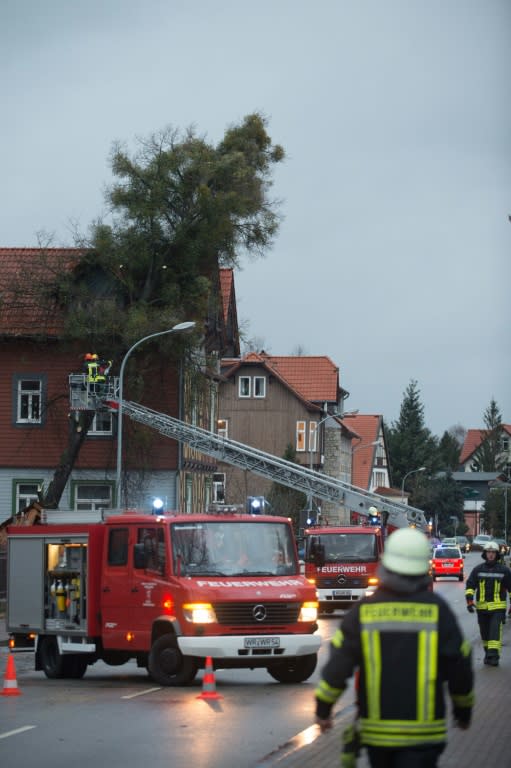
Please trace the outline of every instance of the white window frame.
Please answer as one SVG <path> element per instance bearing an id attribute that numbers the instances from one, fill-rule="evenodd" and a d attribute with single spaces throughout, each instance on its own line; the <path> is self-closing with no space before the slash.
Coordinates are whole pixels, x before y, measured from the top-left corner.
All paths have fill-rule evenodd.
<path id="1" fill-rule="evenodd" d="M 17 382 L 16 422 L 22 424 L 42 424 L 43 383 L 42 378 L 36 377 L 27 377 L 19 376 Z M 25 417 L 22 416 L 22 412 L 26 408 L 27 414 L 32 414 Z M 38 413 L 36 417 L 32 416 L 36 409 Z M 30 384 L 36 386 L 26 386 Z"/>
<path id="2" fill-rule="evenodd" d="M 94 511 L 108 509 L 112 509 L 113 488 L 113 484 L 109 483 L 88 481 L 86 482 L 75 481 L 73 486 L 74 504 L 75 511 Z M 107 494 L 103 495 L 98 493 L 97 496 L 89 494 L 85 494 L 82 489 L 91 489 L 94 488 L 101 488 L 106 490 Z"/>
<path id="3" fill-rule="evenodd" d="M 219 437 L 224 438 L 228 438 L 229 427 L 229 423 L 228 419 L 219 418 L 217 421 L 217 433 Z"/>
<path id="4" fill-rule="evenodd" d="M 266 376 L 254 376 L 253 381 L 253 393 L 254 398 L 262 399 L 266 397 Z"/>
<path id="5" fill-rule="evenodd" d="M 21 512 L 33 501 L 38 501 L 38 491 L 39 493 L 43 481 L 21 480 L 15 480 L 14 500 L 15 504 L 14 510 L 16 515 Z M 21 489 L 24 485 L 27 489 L 22 494 Z M 32 488 L 33 490 L 29 492 L 28 487 Z"/>
<path id="6" fill-rule="evenodd" d="M 298 420 L 296 423 L 296 452 L 305 452 L 306 448 L 306 422 L 302 420 Z"/>
<path id="7" fill-rule="evenodd" d="M 225 473 L 213 473 L 213 503 L 225 503 Z"/>
<path id="8" fill-rule="evenodd" d="M 251 398 L 251 377 L 247 376 L 240 376 L 238 382 L 239 386 L 238 390 L 240 398 Z M 245 389 L 247 391 L 242 391 Z"/>
<path id="9" fill-rule="evenodd" d="M 113 436 L 113 423 L 112 412 L 108 411 L 100 411 L 95 414 L 92 424 L 89 430 L 89 436 Z M 98 428 L 98 417 L 109 421 L 109 428 L 105 429 Z"/>
<path id="10" fill-rule="evenodd" d="M 318 430 L 318 422 L 312 420 L 309 424 L 309 444 L 308 448 L 310 453 L 316 452 L 317 448 Z"/>

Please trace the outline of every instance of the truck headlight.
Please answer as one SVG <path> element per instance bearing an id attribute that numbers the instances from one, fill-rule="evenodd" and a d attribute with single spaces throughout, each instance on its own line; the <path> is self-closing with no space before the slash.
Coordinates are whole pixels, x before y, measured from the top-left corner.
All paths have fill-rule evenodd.
<path id="1" fill-rule="evenodd" d="M 303 603 L 299 614 L 298 621 L 301 622 L 314 622 L 317 620 L 318 612 L 318 604 L 315 600 L 314 602 L 307 602 Z"/>
<path id="2" fill-rule="evenodd" d="M 201 624 L 216 623 L 217 619 L 212 605 L 208 603 L 189 603 L 183 605 L 183 611 L 185 619 L 190 623 Z"/>

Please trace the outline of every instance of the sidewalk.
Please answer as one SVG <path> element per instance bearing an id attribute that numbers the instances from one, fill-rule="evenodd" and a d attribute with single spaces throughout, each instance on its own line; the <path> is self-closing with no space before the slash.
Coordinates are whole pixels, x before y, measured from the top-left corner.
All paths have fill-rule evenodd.
<path id="1" fill-rule="evenodd" d="M 511 710 L 511 621 L 508 620 L 503 629 L 503 646 L 499 668 L 484 667 L 482 646 L 479 639 L 473 641 L 473 654 L 475 674 L 475 692 L 476 700 L 471 728 L 465 732 L 450 726 L 447 746 L 439 761 L 439 768 L 480 768 L 482 764 L 490 766 L 511 766 L 511 746 L 508 739 L 509 717 Z M 330 732 L 320 735 L 317 726 L 312 726 L 296 736 L 293 740 L 258 764 L 256 768 L 309 768 L 313 766 L 337 768 L 340 764 L 341 735 L 345 727 L 353 718 L 353 708 L 350 707 L 334 719 L 334 726 Z M 369 768 L 369 763 L 364 749 L 357 763 L 357 768 Z M 337 705 L 338 710 L 342 704 L 342 698 Z"/>
<path id="2" fill-rule="evenodd" d="M 476 704 L 471 728 L 467 732 L 450 727 L 447 747 L 440 760 L 439 768 L 480 768 L 481 764 L 504 767 L 511 764 L 510 752 L 511 748 L 507 735 L 511 705 L 511 620 L 504 625 L 501 660 L 499 668 L 485 667 L 482 662 L 483 654 L 480 640 L 473 641 L 473 651 L 476 680 Z M 341 735 L 344 728 L 353 718 L 353 706 L 349 706 L 334 718 L 334 727 L 330 732 L 320 735 L 317 726 L 312 725 L 289 742 L 261 761 L 253 768 L 308 768 L 318 766 L 337 768 L 340 762 Z M 0 617 L 0 646 L 7 646 L 7 636 L 4 617 Z M 356 768 L 370 768 L 366 755 L 363 751 Z M 337 709 L 341 709 L 338 702 Z"/>

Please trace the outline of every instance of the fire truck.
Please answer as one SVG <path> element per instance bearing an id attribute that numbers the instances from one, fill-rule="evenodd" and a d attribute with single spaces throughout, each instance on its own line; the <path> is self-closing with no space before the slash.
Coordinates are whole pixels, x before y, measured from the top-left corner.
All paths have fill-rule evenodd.
<path id="1" fill-rule="evenodd" d="M 254 516 L 223 509 L 202 514 L 155 515 L 117 512 L 100 519 L 94 513 L 45 510 L 37 524 L 12 526 L 7 529 L 8 559 L 7 626 L 14 639 L 35 635 L 35 670 L 42 670 L 48 678 L 81 678 L 98 659 L 114 667 L 134 658 L 160 686 L 189 685 L 210 656 L 215 668 L 265 668 L 276 681 L 296 684 L 309 678 L 316 666 L 320 640 L 317 630 L 316 588 L 301 575 L 293 529 L 289 519 L 265 515 Z"/>
<path id="2" fill-rule="evenodd" d="M 7 527 L 8 561 L 7 628 L 15 639 L 35 635 L 35 665 L 49 677 L 82 677 L 88 665 L 100 660 L 116 666 L 134 658 L 161 685 L 181 685 L 190 683 L 209 656 L 217 668 L 264 668 L 279 682 L 296 683 L 308 679 L 316 667 L 318 647 L 316 586 L 300 573 L 295 536 L 289 519 L 263 515 L 244 515 L 220 504 L 214 515 L 203 513 L 154 516 L 115 511 L 90 520 L 87 513 L 42 510 L 40 519 Z M 371 516 L 374 505 L 384 517 L 389 529 L 410 525 L 426 530 L 427 522 L 423 512 L 274 456 L 135 403 L 122 400 L 123 414 L 210 456 L 317 497 L 346 506 L 360 519 Z M 70 377 L 71 409 L 118 408 L 114 393 L 106 392 L 98 407 L 96 394 L 90 396 L 82 378 Z M 213 541 L 223 537 L 239 555 L 217 560 Z M 241 543 L 248 550 L 243 558 Z"/>
<path id="3" fill-rule="evenodd" d="M 383 551 L 384 541 L 383 529 L 380 524 L 374 525 L 354 525 L 343 527 L 334 526 L 328 527 L 318 526 L 304 530 L 304 544 L 305 576 L 316 583 L 320 612 L 331 613 L 336 609 L 345 609 L 355 602 L 372 593 L 378 585 L 377 568 Z"/>

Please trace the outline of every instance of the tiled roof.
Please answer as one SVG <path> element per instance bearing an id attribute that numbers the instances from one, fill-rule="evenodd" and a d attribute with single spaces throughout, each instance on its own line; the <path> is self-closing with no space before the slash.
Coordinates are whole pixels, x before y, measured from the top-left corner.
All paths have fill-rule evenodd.
<path id="1" fill-rule="evenodd" d="M 489 431 L 486 429 L 468 429 L 466 433 L 465 439 L 460 456 L 460 464 L 462 465 L 466 463 L 473 455 L 487 436 Z M 507 434 L 511 436 L 511 425 L 503 424 L 502 427 Z"/>
<path id="2" fill-rule="evenodd" d="M 344 421 L 349 427 L 358 433 L 359 437 L 352 440 L 352 481 L 355 486 L 366 489 L 370 487 L 371 474 L 375 463 L 374 459 L 377 446 L 372 444 L 378 439 L 382 422 L 382 415 L 369 415 L 355 414 L 345 416 Z"/>
<path id="3" fill-rule="evenodd" d="M 294 390 L 298 392 L 306 399 L 312 402 L 323 403 L 323 402 L 338 403 L 340 398 L 339 368 L 326 356 L 275 356 L 265 355 L 270 366 L 280 374 L 290 385 Z"/>
<path id="4" fill-rule="evenodd" d="M 327 356 L 310 357 L 290 356 L 283 357 L 269 355 L 263 351 L 259 353 L 251 352 L 241 358 L 228 358 L 222 360 L 222 370 L 225 375 L 232 376 L 241 365 L 254 364 L 261 365 L 278 378 L 302 400 L 322 406 L 325 402 L 336 405 L 340 399 L 339 370 Z"/>
<path id="5" fill-rule="evenodd" d="M 234 287 L 233 270 L 229 268 L 222 268 L 219 270 L 220 282 L 220 287 L 222 302 L 224 322 L 228 323 L 229 309 L 233 294 Z"/>
<path id="6" fill-rule="evenodd" d="M 45 303 L 41 303 L 41 287 L 60 272 L 73 269 L 83 251 L 75 248 L 0 248 L 0 336 L 58 336 L 62 330 L 63 320 L 60 308 L 50 295 Z"/>

